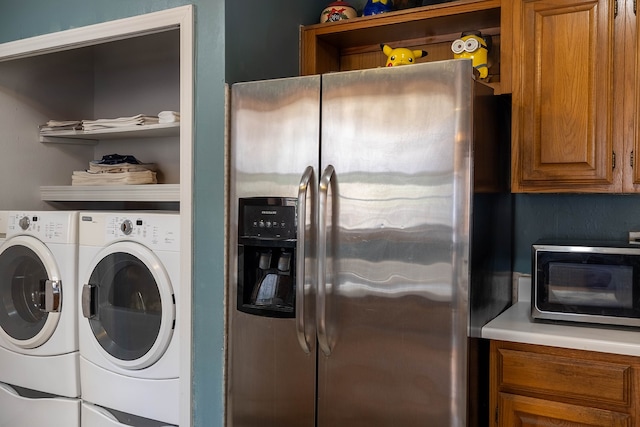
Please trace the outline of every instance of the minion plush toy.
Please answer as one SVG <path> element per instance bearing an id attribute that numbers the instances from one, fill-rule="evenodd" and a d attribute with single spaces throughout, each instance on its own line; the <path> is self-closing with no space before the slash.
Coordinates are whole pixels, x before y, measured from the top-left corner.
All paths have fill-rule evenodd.
<path id="1" fill-rule="evenodd" d="M 488 76 L 488 52 L 490 49 L 492 43 L 491 36 L 484 36 L 478 31 L 469 31 L 461 33 L 461 38 L 453 41 L 451 48 L 456 59 L 463 58 L 468 58 L 472 60 L 472 65 L 480 74 L 480 78 L 483 79 Z"/>

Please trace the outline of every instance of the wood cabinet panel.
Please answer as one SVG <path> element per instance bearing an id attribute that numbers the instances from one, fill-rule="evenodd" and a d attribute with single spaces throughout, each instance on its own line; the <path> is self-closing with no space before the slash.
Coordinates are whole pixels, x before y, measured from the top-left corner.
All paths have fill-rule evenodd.
<path id="1" fill-rule="evenodd" d="M 632 427 L 631 417 L 627 414 L 606 410 L 562 403 L 503 393 L 500 397 L 501 412 L 499 416 L 498 426 L 511 427 L 515 426 L 528 427 L 549 427 L 553 426 L 574 427 L 591 427 L 595 426 L 624 427 Z"/>
<path id="2" fill-rule="evenodd" d="M 631 367 L 627 364 L 610 363 L 602 361 L 595 361 L 506 349 L 500 349 L 498 354 L 500 383 L 503 388 L 513 390 L 519 390 L 524 392 L 546 394 L 553 396 L 561 395 L 573 397 L 586 401 L 600 402 L 606 404 L 628 405 L 630 400 Z"/>
<path id="3" fill-rule="evenodd" d="M 640 192 L 640 186 L 640 73 L 640 21 L 638 17 L 637 0 L 628 0 L 622 6 L 624 10 L 624 16 L 631 17 L 625 25 L 625 37 L 626 43 L 623 58 L 632 65 L 624 68 L 625 73 L 622 85 L 623 93 L 628 93 L 629 88 L 635 88 L 634 97 L 624 96 L 624 114 L 621 126 L 624 130 L 624 140 L 631 142 L 625 152 L 625 158 L 630 160 L 624 166 L 632 170 L 627 174 L 632 176 L 631 182 L 624 187 L 626 192 Z M 629 61 L 627 55 L 632 54 L 633 61 Z"/>
<path id="4" fill-rule="evenodd" d="M 536 1 L 518 0 L 513 12 L 519 15 L 516 21 L 520 28 L 515 28 L 519 36 L 513 38 L 521 41 L 520 46 L 516 48 L 521 72 L 513 74 L 519 78 L 514 84 L 513 107 L 514 130 L 513 139 L 513 178 L 512 187 L 514 191 L 556 191 L 563 188 L 586 191 L 608 191 L 615 183 L 613 172 L 614 141 L 613 132 L 614 115 L 613 90 L 614 66 L 612 51 L 614 47 L 614 10 L 609 1 L 544 0 Z"/>
<path id="5" fill-rule="evenodd" d="M 637 390 L 640 385 L 640 358 L 635 357 L 500 341 L 490 341 L 490 416 L 489 425 L 495 427 L 534 426 L 637 426 L 640 407 Z"/>

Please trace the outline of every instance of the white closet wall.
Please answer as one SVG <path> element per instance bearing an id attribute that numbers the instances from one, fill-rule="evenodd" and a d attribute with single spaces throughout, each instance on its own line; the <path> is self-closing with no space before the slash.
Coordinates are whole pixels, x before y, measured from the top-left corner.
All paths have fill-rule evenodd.
<path id="1" fill-rule="evenodd" d="M 95 139 L 68 141 L 64 139 L 47 138 L 47 142 L 41 142 L 38 126 L 50 119 L 73 120 L 124 117 L 139 114 L 156 115 L 163 110 L 180 111 L 180 31 L 175 29 L 86 47 L 8 60 L 0 63 L 0 181 L 2 188 L 0 199 L 0 209 L 50 209 L 40 192 L 42 186 L 70 186 L 72 171 L 87 169 L 89 161 L 114 153 L 135 155 L 140 161 L 156 163 L 158 168 L 158 181 L 162 184 L 180 184 L 180 145 L 177 128 L 166 136 L 141 137 L 138 133 L 106 139 L 90 136 Z"/>

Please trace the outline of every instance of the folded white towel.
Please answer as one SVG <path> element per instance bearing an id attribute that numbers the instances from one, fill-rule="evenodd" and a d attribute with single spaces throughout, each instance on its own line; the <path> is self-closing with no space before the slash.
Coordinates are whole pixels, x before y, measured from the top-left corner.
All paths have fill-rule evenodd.
<path id="1" fill-rule="evenodd" d="M 76 130 L 82 130 L 82 125 L 81 121 L 77 120 L 62 121 L 58 120 L 49 120 L 44 124 L 39 126 L 40 132 L 44 133 L 49 132 L 63 131 Z"/>
<path id="2" fill-rule="evenodd" d="M 155 184 L 157 183 L 156 172 L 147 170 L 145 171 L 138 171 L 107 173 L 94 173 L 86 171 L 73 171 L 72 178 L 72 185 L 124 185 Z"/>
<path id="3" fill-rule="evenodd" d="M 175 111 L 160 111 L 162 112 L 158 113 L 159 123 L 171 123 L 180 121 L 180 113 Z"/>
<path id="4" fill-rule="evenodd" d="M 99 129 L 123 127 L 132 126 L 154 124 L 159 123 L 159 117 L 149 116 L 141 114 L 129 117 L 121 117 L 109 119 L 86 120 L 82 120 L 83 130 L 95 130 Z"/>
<path id="5" fill-rule="evenodd" d="M 156 171 L 156 165 L 152 163 L 137 164 L 123 163 L 112 165 L 98 164 L 94 162 L 90 162 L 88 172 L 93 173 L 109 173 L 126 172 L 147 171 L 145 170 Z"/>

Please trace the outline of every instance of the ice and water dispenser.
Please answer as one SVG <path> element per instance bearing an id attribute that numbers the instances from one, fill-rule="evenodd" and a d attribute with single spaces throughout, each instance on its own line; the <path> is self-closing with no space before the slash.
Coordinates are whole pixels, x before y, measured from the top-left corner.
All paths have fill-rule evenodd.
<path id="1" fill-rule="evenodd" d="M 297 225 L 296 209 L 297 199 L 272 197 L 239 198 L 238 239 L 238 269 L 237 310 L 252 314 L 273 317 L 295 317 L 295 288 L 296 230 Z"/>

